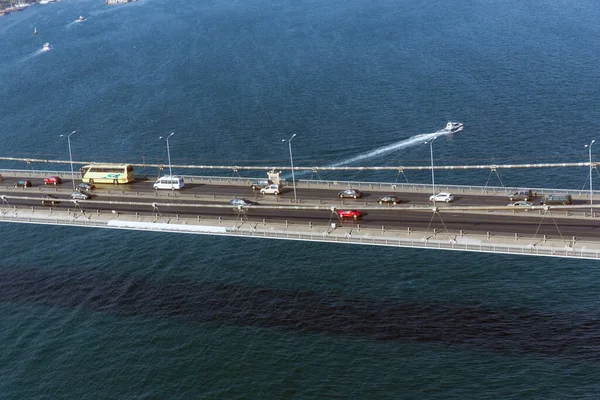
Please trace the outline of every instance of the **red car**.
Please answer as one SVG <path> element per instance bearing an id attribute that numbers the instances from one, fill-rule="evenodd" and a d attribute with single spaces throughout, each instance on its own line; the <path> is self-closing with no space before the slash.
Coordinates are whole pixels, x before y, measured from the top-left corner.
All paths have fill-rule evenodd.
<path id="1" fill-rule="evenodd" d="M 351 218 L 355 219 L 362 218 L 363 213 L 359 210 L 339 210 L 337 213 L 339 218 Z"/>
<path id="2" fill-rule="evenodd" d="M 55 185 L 63 183 L 62 182 L 61 178 L 58 176 L 50 176 L 44 179 L 44 183 L 47 185 L 51 184 Z"/>

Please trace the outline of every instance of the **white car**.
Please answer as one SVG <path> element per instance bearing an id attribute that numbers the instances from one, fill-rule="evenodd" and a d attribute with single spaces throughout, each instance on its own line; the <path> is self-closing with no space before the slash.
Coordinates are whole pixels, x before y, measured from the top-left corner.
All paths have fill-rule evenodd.
<path id="1" fill-rule="evenodd" d="M 446 202 L 446 203 L 454 201 L 454 197 L 453 194 L 442 192 L 435 195 L 430 196 L 429 200 L 431 201 L 440 202 Z"/>
<path id="2" fill-rule="evenodd" d="M 281 192 L 280 186 L 276 184 L 272 184 L 270 185 L 265 187 L 261 189 L 260 188 L 260 193 L 263 194 L 272 194 L 279 195 Z"/>
<path id="3" fill-rule="evenodd" d="M 516 201 L 518 202 L 513 202 L 508 204 L 507 206 L 520 207 L 529 207 L 533 206 L 533 203 L 528 201 Z"/>

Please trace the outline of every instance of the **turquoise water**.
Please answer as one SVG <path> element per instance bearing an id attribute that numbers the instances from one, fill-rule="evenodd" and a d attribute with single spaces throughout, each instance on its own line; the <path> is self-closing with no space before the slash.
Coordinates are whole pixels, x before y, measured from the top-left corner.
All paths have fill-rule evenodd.
<path id="1" fill-rule="evenodd" d="M 194 399 L 199 398 L 401 398 L 428 399 L 597 398 L 600 393 L 599 269 L 596 262 L 539 258 L 118 231 L 0 224 L 0 398 Z M 78 131 L 72 138 L 73 158 L 84 161 L 98 160 L 166 162 L 166 147 L 157 137 L 175 131 L 171 144 L 172 163 L 288 164 L 288 148 L 280 140 L 294 135 L 294 163 L 309 166 L 340 162 L 441 128 L 448 119 L 466 122 L 463 133 L 435 140 L 436 163 L 586 162 L 585 144 L 593 139 L 600 117 L 595 103 L 600 85 L 598 44 L 600 12 L 593 1 L 502 2 L 326 1 L 149 1 L 108 8 L 103 2 L 87 0 L 39 5 L 0 20 L 0 95 L 2 156 L 68 159 L 67 145 L 58 135 Z M 500 171 L 503 184 L 511 186 L 583 188 L 586 184 L 587 169 L 569 169 Z M 418 142 L 362 161 L 361 165 L 427 165 L 430 148 Z M 490 171 L 436 174 L 436 182 L 484 185 Z M 321 173 L 322 178 L 396 179 L 392 172 L 369 175 L 362 173 Z M 406 174 L 411 182 L 430 183 L 428 172 Z M 2 166 L 43 169 L 50 165 L 13 162 Z M 39 53 L 44 41 L 52 43 L 52 51 Z M 89 20 L 72 23 L 81 14 Z"/>

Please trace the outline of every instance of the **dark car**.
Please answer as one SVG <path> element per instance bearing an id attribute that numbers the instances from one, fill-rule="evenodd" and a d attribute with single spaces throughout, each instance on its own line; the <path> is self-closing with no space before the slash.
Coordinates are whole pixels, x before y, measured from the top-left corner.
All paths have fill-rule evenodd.
<path id="1" fill-rule="evenodd" d="M 14 187 L 21 187 L 25 188 L 33 186 L 32 185 L 31 181 L 27 180 L 20 180 L 14 184 Z"/>
<path id="2" fill-rule="evenodd" d="M 378 202 L 380 204 L 400 204 L 402 200 L 399 196 L 393 195 L 388 195 L 379 199 Z"/>
<path id="3" fill-rule="evenodd" d="M 273 183 L 269 180 L 264 179 L 266 180 L 261 180 L 255 181 L 251 184 L 251 188 L 254 190 L 259 190 Z"/>
<path id="4" fill-rule="evenodd" d="M 44 179 L 44 184 L 47 185 L 51 185 L 49 184 L 56 185 L 60 184 L 62 183 L 62 179 L 58 176 L 50 176 Z"/>
<path id="5" fill-rule="evenodd" d="M 94 188 L 95 190 L 95 185 L 92 183 L 88 183 L 82 182 L 84 183 L 80 183 L 77 185 L 77 189 L 80 191 L 92 191 Z"/>
<path id="6" fill-rule="evenodd" d="M 59 204 L 60 202 L 60 198 L 54 195 L 43 195 L 42 198 L 42 205 L 52 205 Z"/>
<path id="7" fill-rule="evenodd" d="M 360 198 L 364 195 L 361 191 L 354 189 L 347 189 L 338 193 L 339 198 L 352 198 L 357 199 L 355 198 Z"/>
<path id="8" fill-rule="evenodd" d="M 508 195 L 508 199 L 512 202 L 513 201 L 522 201 L 520 200 L 526 201 L 531 199 L 534 197 L 534 193 L 531 189 L 525 190 L 526 189 L 522 189 L 511 193 Z"/>
<path id="9" fill-rule="evenodd" d="M 541 205 L 569 205 L 573 204 L 572 197 L 571 195 L 567 194 L 552 194 L 544 197 L 540 202 Z"/>
<path id="10" fill-rule="evenodd" d="M 229 203 L 235 207 L 250 206 L 251 206 L 259 203 L 255 202 L 245 199 L 232 199 Z"/>
<path id="11" fill-rule="evenodd" d="M 87 200 L 91 198 L 92 196 L 88 193 L 79 191 L 75 191 L 71 193 L 71 197 L 72 199 L 81 200 Z"/>

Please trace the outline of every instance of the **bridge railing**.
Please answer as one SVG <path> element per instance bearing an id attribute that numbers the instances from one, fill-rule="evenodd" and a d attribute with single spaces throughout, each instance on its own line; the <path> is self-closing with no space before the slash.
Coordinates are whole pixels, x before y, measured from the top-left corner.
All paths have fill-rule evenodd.
<path id="1" fill-rule="evenodd" d="M 410 234 L 402 235 L 398 232 L 386 231 L 387 237 L 382 232 L 378 235 L 366 230 L 364 234 L 354 231 L 321 230 L 315 227 L 313 233 L 298 227 L 278 224 L 265 226 L 256 223 L 253 227 L 246 225 L 230 225 L 233 221 L 229 220 L 225 228 L 221 219 L 203 218 L 196 221 L 188 219 L 163 218 L 144 223 L 135 223 L 119 227 L 114 225 L 115 220 L 122 220 L 125 216 L 113 215 L 109 219 L 98 216 L 87 217 L 73 213 L 57 212 L 50 211 L 49 215 L 36 215 L 32 213 L 19 214 L 8 210 L 0 214 L 0 221 L 24 223 L 125 229 L 158 232 L 176 232 L 194 234 L 207 234 L 221 236 L 230 236 L 338 243 L 431 249 L 482 252 L 498 254 L 528 255 L 594 259 L 600 259 L 600 251 L 585 243 L 566 243 L 562 240 L 552 245 L 539 239 L 523 238 L 519 242 L 509 243 L 514 239 L 506 237 L 492 236 L 498 241 L 492 241 L 484 236 L 470 234 L 468 240 L 462 240 L 457 234 L 454 240 L 448 240 L 447 235 L 442 239 L 426 239 L 423 232 L 414 231 Z M 221 229 L 201 229 L 211 227 L 224 227 Z M 197 224 L 201 224 L 199 229 L 193 229 Z"/>
<path id="2" fill-rule="evenodd" d="M 362 190 L 370 190 L 386 192 L 421 192 L 428 193 L 432 192 L 432 184 L 378 182 L 353 181 L 331 180 L 297 180 L 295 185 L 299 188 L 307 188 L 341 190 L 351 188 Z M 577 189 L 538 188 L 526 187 L 510 187 L 463 185 L 435 184 L 436 192 L 447 192 L 465 194 L 471 193 L 475 194 L 506 195 L 517 190 L 530 189 L 537 195 L 558 194 L 570 194 L 574 197 L 585 198 L 589 198 L 589 191 L 585 190 Z M 249 186 L 259 178 L 209 176 L 199 176 L 183 175 L 186 182 L 195 183 L 241 185 L 245 185 Z M 293 182 L 288 181 L 286 186 L 291 187 Z M 596 191 L 592 192 L 596 197 Z"/>
<path id="3" fill-rule="evenodd" d="M 306 188 L 340 190 L 351 188 L 362 190 L 368 190 L 386 192 L 418 192 L 427 193 L 432 192 L 432 184 L 405 183 L 331 180 L 296 180 L 296 187 L 301 188 Z M 557 194 L 568 194 L 581 199 L 589 199 L 590 194 L 589 190 L 578 189 L 518 187 L 462 185 L 436 184 L 436 192 L 448 192 L 461 194 L 506 195 L 512 191 L 530 189 L 538 195 Z M 181 175 L 187 183 L 193 183 L 249 186 L 255 181 L 265 178 L 214 176 Z M 65 179 L 71 179 L 71 171 L 61 171 L 17 169 L 0 169 L 0 174 L 9 177 L 22 177 L 41 178 L 53 175 L 59 176 Z M 81 179 L 81 173 L 75 172 L 75 179 Z M 288 186 L 292 185 L 292 181 L 287 181 Z M 596 191 L 593 191 L 593 197 L 597 196 Z M 140 177 L 140 179 L 150 179 L 147 177 Z"/>

